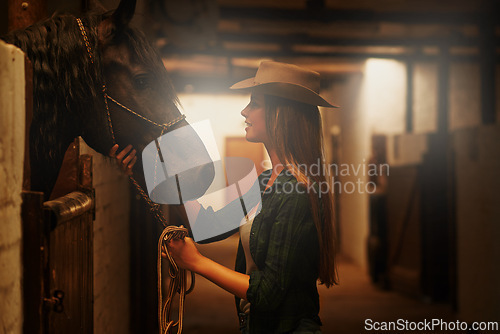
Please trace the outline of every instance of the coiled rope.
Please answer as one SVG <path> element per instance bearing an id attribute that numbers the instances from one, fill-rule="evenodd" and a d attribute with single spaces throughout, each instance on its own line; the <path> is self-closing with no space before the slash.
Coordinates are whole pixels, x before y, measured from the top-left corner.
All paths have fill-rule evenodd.
<path id="1" fill-rule="evenodd" d="M 158 260 L 157 264 L 158 276 L 158 295 L 159 299 L 158 308 L 159 328 L 161 334 L 172 334 L 171 330 L 176 326 L 178 334 L 182 333 L 184 309 L 184 304 L 185 296 L 191 292 L 194 288 L 195 276 L 191 271 L 191 283 L 189 289 L 187 289 L 187 274 L 185 269 L 179 268 L 170 254 L 167 249 L 167 243 L 173 239 L 184 239 L 188 234 L 187 228 L 172 226 L 168 226 L 163 230 L 158 243 Z M 162 293 L 162 279 L 161 275 L 162 271 L 162 258 L 161 260 L 162 247 L 165 251 L 169 262 L 169 270 L 170 280 L 165 304 L 163 306 Z M 170 320 L 172 302 L 176 293 L 179 293 L 178 321 Z"/>

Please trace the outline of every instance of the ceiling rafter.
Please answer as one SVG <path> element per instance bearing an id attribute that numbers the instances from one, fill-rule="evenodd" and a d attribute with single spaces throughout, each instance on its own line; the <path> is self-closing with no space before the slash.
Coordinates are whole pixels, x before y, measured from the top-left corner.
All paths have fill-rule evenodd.
<path id="1" fill-rule="evenodd" d="M 451 46 L 477 46 L 480 42 L 479 38 L 456 35 L 449 37 L 382 37 L 360 38 L 346 38 L 324 37 L 313 36 L 309 34 L 282 34 L 260 33 L 238 32 L 219 32 L 217 35 L 221 43 L 223 41 L 249 43 L 250 42 L 255 43 L 292 44 L 310 45 L 331 46 L 430 46 L 440 46 L 444 45 Z M 497 38 L 496 43 L 500 46 L 500 38 Z"/>
<path id="2" fill-rule="evenodd" d="M 386 22 L 410 24 L 477 24 L 481 22 L 486 14 L 479 12 L 452 12 L 432 11 L 418 12 L 414 11 L 410 12 L 404 12 L 361 10 L 331 9 L 323 9 L 319 10 L 309 9 L 288 9 L 250 7 L 222 6 L 219 9 L 219 15 L 221 19 L 232 20 L 252 19 L 271 20 L 306 21 L 333 22 L 348 21 L 365 22 Z M 497 10 L 496 15 L 500 15 Z"/>

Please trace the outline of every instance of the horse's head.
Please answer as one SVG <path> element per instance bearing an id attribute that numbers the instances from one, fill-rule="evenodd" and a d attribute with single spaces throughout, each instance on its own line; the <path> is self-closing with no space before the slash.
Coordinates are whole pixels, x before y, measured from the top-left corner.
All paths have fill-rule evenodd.
<path id="1" fill-rule="evenodd" d="M 178 101 L 161 58 L 156 51 L 146 40 L 142 33 L 130 27 L 129 23 L 135 11 L 135 0 L 122 0 L 116 10 L 111 13 L 103 14 L 102 19 L 97 26 L 97 48 L 103 83 L 105 87 L 103 108 L 99 117 L 104 114 L 109 118 L 104 122 L 87 122 L 83 122 L 82 136 L 89 146 L 106 155 L 115 141 L 122 148 L 131 143 L 139 153 L 153 140 L 166 132 L 189 125 L 184 119 L 177 106 Z M 194 185 L 186 185 L 192 188 L 196 183 L 201 195 L 210 184 L 214 173 L 213 166 L 206 166 L 191 169 L 187 178 Z M 192 155 L 207 156 L 208 154 L 203 144 L 194 131 L 182 131 L 185 135 L 186 146 Z M 145 185 L 140 160 L 134 169 L 134 174 L 140 183 Z"/>
<path id="2" fill-rule="evenodd" d="M 103 14 L 89 14 L 79 18 L 69 15 L 58 15 L 21 30 L 14 31 L 1 38 L 19 47 L 27 54 L 33 65 L 33 118 L 30 129 L 31 189 L 45 192 L 47 199 L 55 183 L 67 147 L 79 134 L 95 150 L 106 155 L 116 141 L 122 148 L 131 143 L 139 152 L 162 133 L 187 125 L 177 107 L 178 101 L 161 58 L 140 32 L 130 27 L 129 23 L 135 11 L 135 0 L 123 0 L 115 11 Z M 200 194 L 207 188 L 213 176 L 213 166 L 190 169 L 188 179 L 200 185 Z M 192 156 L 207 156 L 206 149 L 194 131 L 182 131 L 186 134 L 185 142 Z M 141 185 L 145 185 L 141 162 L 137 163 L 134 174 Z"/>
<path id="3" fill-rule="evenodd" d="M 112 146 L 114 139 L 121 146 L 131 144 L 140 151 L 150 142 L 161 134 L 162 128 L 153 124 L 149 120 L 159 124 L 167 123 L 181 116 L 177 106 L 177 99 L 161 59 L 157 53 L 146 40 L 141 32 L 130 27 L 129 22 L 133 15 L 136 1 L 123 0 L 115 11 L 103 14 L 100 22 L 95 28 L 97 32 L 97 53 L 101 75 L 100 81 L 106 88 L 106 92 L 112 99 L 105 102 L 99 116 L 104 117 L 106 122 L 99 121 L 100 126 L 96 127 L 94 122 L 84 123 L 83 137 L 91 146 L 104 153 Z M 109 110 L 110 122 L 106 119 Z M 90 48 L 89 56 L 95 52 Z M 104 95 L 100 97 L 104 102 Z"/>

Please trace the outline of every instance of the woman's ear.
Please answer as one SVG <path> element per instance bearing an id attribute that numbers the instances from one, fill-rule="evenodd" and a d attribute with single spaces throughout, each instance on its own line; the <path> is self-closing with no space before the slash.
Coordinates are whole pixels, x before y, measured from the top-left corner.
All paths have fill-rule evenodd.
<path id="1" fill-rule="evenodd" d="M 116 10 L 103 14 L 103 18 L 101 22 L 98 27 L 98 32 L 99 40 L 102 44 L 110 40 L 125 27 L 129 24 L 134 14 L 136 5 L 136 0 L 121 0 Z"/>

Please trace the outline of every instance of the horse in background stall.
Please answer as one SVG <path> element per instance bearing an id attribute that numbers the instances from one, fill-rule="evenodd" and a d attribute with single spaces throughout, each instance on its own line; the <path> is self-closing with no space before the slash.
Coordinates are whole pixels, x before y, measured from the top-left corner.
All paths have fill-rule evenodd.
<path id="1" fill-rule="evenodd" d="M 2 37 L 6 42 L 16 45 L 24 51 L 33 65 L 33 116 L 29 136 L 31 179 L 31 190 L 44 192 L 47 200 L 54 186 L 67 148 L 74 139 L 80 135 L 91 148 L 106 156 L 116 141 L 122 149 L 130 143 L 140 154 L 144 147 L 166 131 L 189 125 L 179 111 L 177 98 L 160 56 L 148 42 L 143 34 L 129 25 L 135 12 L 136 0 L 122 0 L 116 10 L 102 14 L 88 13 L 78 18 L 72 15 L 59 15 L 21 30 L 14 31 Z M 193 182 L 187 187 L 198 188 L 201 195 L 210 184 L 214 174 L 213 166 L 206 165 L 189 170 L 184 182 Z M 193 135 L 186 139 L 192 155 L 208 155 L 204 146 L 193 130 Z M 140 185 L 144 188 L 145 181 L 139 154 L 133 172 Z"/>

